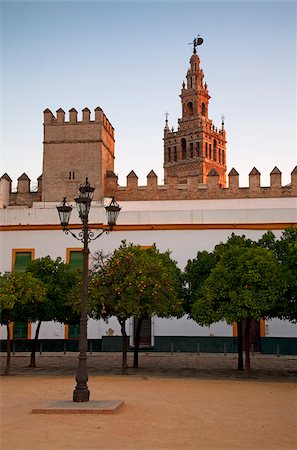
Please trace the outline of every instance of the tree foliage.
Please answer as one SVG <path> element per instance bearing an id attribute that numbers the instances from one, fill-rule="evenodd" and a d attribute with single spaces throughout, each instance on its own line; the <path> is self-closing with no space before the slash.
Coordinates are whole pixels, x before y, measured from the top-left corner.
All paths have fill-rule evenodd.
<path id="1" fill-rule="evenodd" d="M 262 247 L 267 248 L 274 252 L 275 255 L 281 266 L 281 274 L 284 284 L 284 288 L 283 295 L 272 314 L 273 317 L 277 317 L 281 319 L 286 319 L 297 323 L 297 228 L 290 227 L 283 231 L 281 238 L 277 240 L 271 231 L 265 233 L 258 243 Z"/>
<path id="2" fill-rule="evenodd" d="M 89 296 L 95 317 L 107 318 L 115 315 L 119 321 L 124 338 L 126 340 L 125 321 L 132 316 L 138 319 L 148 318 L 154 315 L 161 317 L 169 317 L 183 315 L 181 295 L 181 273 L 176 264 L 170 257 L 170 252 L 160 253 L 155 246 L 143 249 L 139 246 L 123 241 L 121 245 L 101 268 L 99 272 L 93 274 L 89 286 Z M 123 367 L 127 363 L 123 361 Z"/>
<path id="3" fill-rule="evenodd" d="M 33 277 L 33 275 L 29 273 L 19 273 L 13 272 L 11 273 L 6 273 L 0 276 L 0 311 L 2 324 L 7 325 L 7 356 L 5 374 L 9 374 L 10 360 L 10 339 L 9 324 L 14 321 L 21 320 L 26 320 L 33 321 L 37 320 L 37 313 L 39 306 L 45 302 L 47 293 L 46 288 L 42 282 Z"/>
<path id="4" fill-rule="evenodd" d="M 282 296 L 283 286 L 280 266 L 274 254 L 269 250 L 255 246 L 227 245 L 224 252 L 220 250 L 220 258 L 203 285 L 202 296 L 193 304 L 192 315 L 199 324 L 206 325 L 222 320 L 230 324 L 236 322 L 241 327 L 243 321 L 246 321 L 246 367 L 249 371 L 249 326 L 252 319 L 259 320 L 265 317 L 270 317 L 277 306 L 279 300 Z"/>
<path id="5" fill-rule="evenodd" d="M 36 312 L 37 320 L 44 321 L 48 321 L 52 320 L 60 322 L 65 322 L 74 316 L 73 308 L 69 299 L 69 294 L 76 284 L 80 281 L 81 275 L 79 271 L 72 268 L 59 257 L 54 260 L 48 256 L 33 260 L 27 268 L 27 272 L 32 274 L 36 278 L 43 282 L 47 290 L 46 301 L 39 305 L 34 305 L 39 308 Z"/>
<path id="6" fill-rule="evenodd" d="M 215 267 L 205 282 L 203 292 L 205 297 L 200 301 L 196 302 L 193 308 L 193 314 L 202 322 L 208 324 L 212 321 L 216 321 L 224 319 L 231 324 L 240 320 L 251 319 L 259 320 L 264 317 L 269 315 L 277 303 L 282 293 L 280 273 L 280 268 L 276 259 L 272 253 L 268 250 L 254 247 L 255 248 L 234 248 L 229 249 L 224 253 Z M 204 306 L 204 302 L 212 306 L 213 317 L 210 317 L 209 313 Z"/>
<path id="7" fill-rule="evenodd" d="M 32 344 L 32 350 L 31 354 L 30 367 L 36 367 L 35 353 L 41 325 L 42 321 L 52 321 L 65 322 L 74 320 L 78 320 L 79 316 L 75 308 L 75 303 L 71 294 L 72 289 L 79 283 L 81 276 L 79 271 L 71 268 L 69 265 L 64 263 L 60 257 L 54 260 L 47 256 L 32 261 L 27 268 L 27 273 L 32 275 L 46 286 L 47 294 L 44 302 L 40 303 L 34 303 L 31 307 L 34 312 L 35 319 L 38 323 L 36 329 L 35 338 Z"/>
<path id="8" fill-rule="evenodd" d="M 210 274 L 211 271 L 215 266 L 218 259 L 216 255 L 212 252 L 210 253 L 206 251 L 198 251 L 196 256 L 197 257 L 193 259 L 188 261 L 183 274 L 184 298 L 184 308 L 185 312 L 191 315 L 192 305 L 195 299 L 200 298 L 202 294 L 203 284 Z"/>

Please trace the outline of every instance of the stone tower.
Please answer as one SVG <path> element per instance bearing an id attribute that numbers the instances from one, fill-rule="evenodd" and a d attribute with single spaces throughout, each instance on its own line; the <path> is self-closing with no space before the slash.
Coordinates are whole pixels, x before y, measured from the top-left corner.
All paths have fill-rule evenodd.
<path id="1" fill-rule="evenodd" d="M 95 118 L 91 121 L 91 111 L 86 107 L 82 112 L 82 120 L 78 122 L 77 112 L 73 107 L 69 112 L 69 121 L 65 121 L 65 113 L 61 108 L 57 110 L 55 117 L 49 109 L 44 110 L 44 142 L 42 188 L 42 201 L 51 202 L 59 202 L 66 196 L 68 201 L 72 201 L 78 194 L 78 187 L 88 178 L 91 185 L 95 187 L 94 200 L 100 200 L 104 195 L 106 173 L 114 170 L 114 130 L 101 108 L 97 107 L 95 111 Z"/>
<path id="2" fill-rule="evenodd" d="M 214 168 L 219 176 L 219 182 L 222 187 L 226 187 L 226 135 L 224 127 L 224 122 L 219 130 L 212 124 L 212 120 L 208 116 L 208 106 L 210 98 L 207 85 L 204 81 L 204 76 L 203 71 L 200 67 L 200 60 L 194 43 L 194 49 L 190 61 L 190 66 L 187 72 L 186 78 L 187 82 L 183 82 L 180 98 L 182 105 L 182 118 L 178 120 L 178 130 L 169 129 L 168 122 L 168 117 L 167 113 L 164 131 L 164 172 L 165 184 L 168 177 L 177 176 L 181 184 L 186 182 L 188 176 L 198 176 L 199 183 L 207 183 L 207 177 L 209 172 Z"/>

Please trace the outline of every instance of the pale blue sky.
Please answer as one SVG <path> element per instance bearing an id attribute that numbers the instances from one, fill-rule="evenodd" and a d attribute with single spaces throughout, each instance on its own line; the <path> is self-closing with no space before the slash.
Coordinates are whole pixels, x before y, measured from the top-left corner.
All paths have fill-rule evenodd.
<path id="1" fill-rule="evenodd" d="M 25 171 L 34 183 L 42 171 L 43 110 L 49 108 L 54 112 L 61 107 L 67 112 L 73 106 L 80 112 L 86 106 L 92 110 L 100 105 L 115 129 L 116 149 L 115 171 L 119 174 L 120 183 L 125 184 L 127 174 L 133 169 L 139 177 L 139 182 L 144 184 L 148 173 L 153 169 L 159 177 L 159 183 L 163 182 L 163 142 L 164 114 L 168 110 L 170 126 L 177 127 L 177 119 L 181 117 L 180 90 L 187 71 L 192 49 L 188 44 L 199 33 L 205 41 L 198 51 L 211 97 L 209 115 L 216 126 L 220 126 L 221 114 L 226 115 L 225 126 L 227 134 L 227 157 L 228 173 L 234 166 L 240 175 L 240 185 L 247 186 L 248 174 L 254 166 L 262 173 L 262 185 L 269 185 L 269 174 L 276 165 L 283 173 L 283 184 L 290 183 L 290 174 L 296 164 L 296 3 L 283 1 L 246 2 L 240 1 L 195 1 L 121 2 L 81 1 L 1 1 L 1 44 L 2 48 L 1 87 L 3 114 L 1 119 L 2 131 L 1 175 L 6 171 L 14 181 Z"/>

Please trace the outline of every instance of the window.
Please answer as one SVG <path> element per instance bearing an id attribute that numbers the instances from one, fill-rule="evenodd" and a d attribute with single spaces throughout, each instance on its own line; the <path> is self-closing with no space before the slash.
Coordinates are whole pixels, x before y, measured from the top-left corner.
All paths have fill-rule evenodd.
<path id="1" fill-rule="evenodd" d="M 190 143 L 190 158 L 193 158 L 194 156 L 194 152 L 193 143 Z"/>
<path id="2" fill-rule="evenodd" d="M 213 158 L 216 162 L 217 158 L 217 142 L 215 138 L 214 141 L 214 147 Z M 219 158 L 220 160 L 220 157 Z"/>
<path id="3" fill-rule="evenodd" d="M 172 161 L 171 160 L 171 147 L 168 147 L 168 162 Z"/>
<path id="4" fill-rule="evenodd" d="M 209 144 L 209 157 L 211 160 L 212 156 L 212 146 L 213 145 Z"/>
<path id="5" fill-rule="evenodd" d="M 13 249 L 12 252 L 12 271 L 19 272 L 24 272 L 32 260 L 34 259 L 35 255 L 35 249 Z"/>
<path id="6" fill-rule="evenodd" d="M 181 140 L 182 157 L 182 159 L 186 159 L 186 140 L 187 139 L 183 138 Z"/>
<path id="7" fill-rule="evenodd" d="M 177 148 L 178 147 L 174 146 L 174 161 L 177 161 Z"/>
<path id="8" fill-rule="evenodd" d="M 222 164 L 225 164 L 225 153 L 223 149 L 222 151 L 222 162 L 221 160 Z"/>
<path id="9" fill-rule="evenodd" d="M 79 323 L 77 324 L 69 324 L 68 333 L 68 338 L 73 339 L 78 339 L 80 336 L 80 327 Z"/>
<path id="10" fill-rule="evenodd" d="M 199 159 L 200 155 L 200 142 L 196 142 L 196 155 Z"/>
<path id="11" fill-rule="evenodd" d="M 70 265 L 71 267 L 81 269 L 82 271 L 83 265 L 83 256 L 82 249 L 80 248 L 68 248 L 66 251 L 66 263 Z"/>
<path id="12" fill-rule="evenodd" d="M 208 159 L 208 144 L 206 141 L 205 146 L 205 150 L 206 156 Z"/>
<path id="13" fill-rule="evenodd" d="M 189 117 L 193 116 L 193 103 L 191 102 L 190 101 L 187 105 L 187 116 Z"/>
<path id="14" fill-rule="evenodd" d="M 205 104 L 203 103 L 202 102 L 201 109 L 202 115 L 205 116 L 206 112 Z"/>
<path id="15" fill-rule="evenodd" d="M 22 321 L 15 321 L 13 325 L 13 339 L 27 339 L 28 335 L 28 322 Z"/>
<path id="16" fill-rule="evenodd" d="M 75 172 L 73 171 L 69 171 L 69 180 L 74 180 L 75 178 Z"/>
<path id="17" fill-rule="evenodd" d="M 12 249 L 12 271 L 19 272 L 24 272 L 35 256 L 35 249 Z M 25 339 L 30 338 L 31 334 L 31 325 L 26 321 L 14 321 L 12 328 L 12 339 Z"/>

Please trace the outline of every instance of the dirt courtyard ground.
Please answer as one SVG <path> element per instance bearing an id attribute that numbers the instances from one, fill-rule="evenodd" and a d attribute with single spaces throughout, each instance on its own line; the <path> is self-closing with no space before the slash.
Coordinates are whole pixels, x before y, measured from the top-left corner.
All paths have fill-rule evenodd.
<path id="1" fill-rule="evenodd" d="M 52 400 L 70 400 L 75 383 L 73 376 L 33 375 L 20 375 L 1 377 L 1 450 L 91 450 L 95 449 L 112 450 L 155 450 L 168 449 L 189 450 L 193 449 L 238 450 L 244 449 L 253 450 L 297 450 L 296 427 L 296 384 L 292 382 L 284 382 L 249 380 L 217 380 L 175 377 L 165 377 L 138 375 L 92 375 L 88 383 L 92 400 L 125 400 L 125 405 L 120 411 L 111 415 L 83 414 L 31 414 L 32 408 L 39 407 Z"/>

